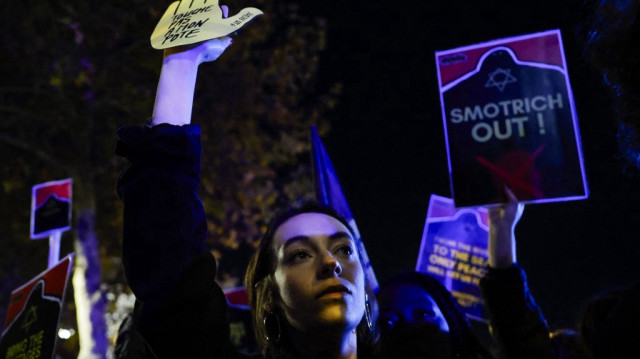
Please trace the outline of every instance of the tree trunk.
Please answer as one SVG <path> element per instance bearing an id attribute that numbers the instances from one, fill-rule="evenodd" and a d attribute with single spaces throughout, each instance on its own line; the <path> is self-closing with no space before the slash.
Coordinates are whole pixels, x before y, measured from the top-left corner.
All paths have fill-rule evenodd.
<path id="1" fill-rule="evenodd" d="M 100 288 L 101 268 L 99 254 L 99 245 L 95 230 L 95 211 L 91 209 L 84 209 L 79 212 L 77 223 L 75 246 L 75 270 L 73 276 L 73 282 L 75 297 L 76 312 L 80 349 L 78 359 L 107 358 L 107 353 L 109 346 L 107 336 L 105 318 L 105 309 L 106 299 Z"/>

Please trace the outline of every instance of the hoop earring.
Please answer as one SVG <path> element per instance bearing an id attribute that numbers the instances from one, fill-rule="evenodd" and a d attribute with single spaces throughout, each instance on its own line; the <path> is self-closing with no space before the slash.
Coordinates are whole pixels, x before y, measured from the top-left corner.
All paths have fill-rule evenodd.
<path id="1" fill-rule="evenodd" d="M 279 342 L 281 338 L 281 326 L 279 317 L 277 313 L 273 311 L 268 311 L 264 317 L 263 322 L 265 329 L 265 340 L 271 344 L 275 344 Z"/>
<path id="2" fill-rule="evenodd" d="M 366 292 L 365 295 L 365 317 L 369 331 L 373 333 L 373 327 L 371 310 L 369 300 L 368 294 Z"/>

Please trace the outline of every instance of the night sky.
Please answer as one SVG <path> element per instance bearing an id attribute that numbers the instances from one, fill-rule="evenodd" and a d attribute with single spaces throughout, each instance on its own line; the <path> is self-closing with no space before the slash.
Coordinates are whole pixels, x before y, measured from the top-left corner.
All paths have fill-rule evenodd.
<path id="1" fill-rule="evenodd" d="M 528 205 L 516 230 L 518 260 L 527 272 L 532 293 L 554 329 L 574 325 L 585 299 L 602 289 L 631 282 L 639 278 L 636 258 L 640 257 L 640 244 L 637 237 L 640 214 L 640 178 L 626 174 L 616 145 L 616 125 L 611 101 L 596 72 L 584 61 L 582 40 L 584 20 L 589 11 L 579 1 L 503 1 L 419 1 L 411 2 L 351 1 L 304 4 L 302 12 L 323 16 L 327 19 L 329 32 L 328 47 L 321 60 L 320 89 L 338 81 L 345 85 L 339 107 L 331 114 L 332 130 L 323 140 L 339 176 L 378 276 L 382 280 L 400 271 L 414 269 L 419 248 L 430 194 L 451 197 L 434 57 L 434 52 L 499 38 L 556 29 L 561 29 L 580 127 L 590 196 L 588 200 L 548 204 Z"/>

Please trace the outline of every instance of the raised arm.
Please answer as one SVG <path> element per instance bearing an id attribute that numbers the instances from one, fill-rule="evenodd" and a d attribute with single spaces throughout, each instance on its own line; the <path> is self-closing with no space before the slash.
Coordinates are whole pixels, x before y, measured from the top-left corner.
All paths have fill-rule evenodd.
<path id="1" fill-rule="evenodd" d="M 218 1 L 196 0 L 187 2 L 176 1 L 171 4 L 161 19 L 151 37 L 151 45 L 157 49 L 165 49 L 152 118 L 144 126 L 126 126 L 119 129 L 116 153 L 129 161 L 129 165 L 118 179 L 117 190 L 124 204 L 122 254 L 127 282 L 136 296 L 136 306 L 133 317 L 122 327 L 117 353 L 118 359 L 141 358 L 235 358 L 237 353 L 230 343 L 226 298 L 215 280 L 217 263 L 204 244 L 208 234 L 204 208 L 198 194 L 200 179 L 201 153 L 200 126 L 190 124 L 198 69 L 201 63 L 217 60 L 232 42 L 226 35 L 236 31 L 262 12 L 253 8 L 247 8 L 231 18 L 227 18 L 228 10 L 225 5 L 218 7 Z M 143 347 L 144 355 L 136 351 Z"/>
<path id="2" fill-rule="evenodd" d="M 204 242 L 206 238 L 206 221 L 203 208 L 197 194 L 200 178 L 200 127 L 190 124 L 194 89 L 198 67 L 203 62 L 216 60 L 231 42 L 229 38 L 209 40 L 198 44 L 165 50 L 152 121 L 153 127 L 126 126 L 118 130 L 119 140 L 115 152 L 129 160 L 130 165 L 118 180 L 118 192 L 124 203 L 123 260 L 128 281 L 138 299 L 145 301 L 146 308 L 162 306 L 179 278 L 183 275 L 192 261 L 202 253 L 206 253 Z"/>
<path id="3" fill-rule="evenodd" d="M 496 207 L 489 208 L 488 212 L 490 225 L 489 233 L 488 254 L 489 254 L 488 263 L 491 268 L 498 269 L 503 269 L 513 266 L 516 262 L 516 249 L 515 228 L 523 213 L 524 209 L 524 204 L 518 203 L 513 193 L 508 188 L 504 188 L 510 201 L 503 205 Z"/>
<path id="4" fill-rule="evenodd" d="M 203 245 L 208 233 L 204 209 L 197 193 L 200 180 L 200 127 L 190 124 L 194 90 L 198 67 L 201 63 L 217 59 L 231 42 L 228 37 L 206 41 L 195 45 L 169 49 L 165 51 L 151 126 L 128 126 L 119 129 L 116 153 L 128 159 L 131 164 L 118 179 L 118 192 L 124 204 L 123 227 L 123 262 L 128 283 L 138 300 L 135 318 L 129 338 L 142 338 L 146 348 L 160 358 L 212 356 L 216 353 L 221 355 L 228 352 L 228 326 L 225 297 L 215 282 L 216 268 L 215 260 Z M 124 345 L 120 353 L 131 351 L 131 346 Z M 119 354 L 119 358 L 128 358 L 127 354 Z"/>
<path id="5" fill-rule="evenodd" d="M 501 359 L 550 359 L 550 343 L 548 327 L 528 288 L 525 272 L 518 264 L 516 258 L 516 247 L 515 228 L 524 211 L 524 205 L 518 202 L 515 196 L 509 189 L 505 188 L 509 202 L 489 209 L 489 221 L 490 225 L 488 250 L 489 258 L 488 262 L 489 266 L 487 273 L 480 283 L 496 346 L 496 358 Z"/>

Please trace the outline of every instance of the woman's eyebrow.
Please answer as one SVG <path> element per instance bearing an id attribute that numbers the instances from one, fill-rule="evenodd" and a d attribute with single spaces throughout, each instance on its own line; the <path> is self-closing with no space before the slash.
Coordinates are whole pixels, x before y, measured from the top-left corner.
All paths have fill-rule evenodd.
<path id="1" fill-rule="evenodd" d="M 295 243 L 302 242 L 306 242 L 310 241 L 310 237 L 305 235 L 298 235 L 287 239 L 284 245 L 283 244 L 283 249 L 285 249 L 291 245 Z M 330 235 L 329 238 L 331 240 L 346 239 L 353 240 L 353 237 L 347 232 L 343 231 L 339 231 Z"/>
<path id="2" fill-rule="evenodd" d="M 353 240 L 353 237 L 347 232 L 343 231 L 339 231 L 329 236 L 329 239 L 333 240 L 347 238 L 345 239 Z"/>
<path id="3" fill-rule="evenodd" d="M 290 238 L 287 239 L 283 246 L 283 249 L 285 249 L 289 246 L 295 243 L 300 242 L 307 242 L 311 239 L 310 238 L 309 236 L 299 235 L 298 236 L 294 236 Z"/>

